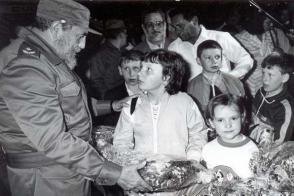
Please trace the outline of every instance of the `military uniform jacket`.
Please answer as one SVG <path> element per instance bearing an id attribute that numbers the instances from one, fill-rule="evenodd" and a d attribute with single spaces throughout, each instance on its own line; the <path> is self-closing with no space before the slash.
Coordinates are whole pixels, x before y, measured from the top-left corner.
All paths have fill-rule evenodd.
<path id="1" fill-rule="evenodd" d="M 121 167 L 109 162 L 105 161 L 89 143 L 92 126 L 92 122 L 87 104 L 87 99 L 84 88 L 80 80 L 57 55 L 53 49 L 40 37 L 32 31 L 26 29 L 26 36 L 13 41 L 9 46 L 2 51 L 0 64 L 2 71 L 0 75 L 0 142 L 3 146 L 6 153 L 42 152 L 49 158 L 79 174 L 89 179 L 98 181 L 101 184 L 115 184 L 120 175 Z"/>

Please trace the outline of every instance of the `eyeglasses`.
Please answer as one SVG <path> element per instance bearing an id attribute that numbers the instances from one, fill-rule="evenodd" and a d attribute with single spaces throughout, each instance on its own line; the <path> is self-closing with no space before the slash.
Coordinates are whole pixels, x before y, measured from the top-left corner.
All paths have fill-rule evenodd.
<path id="1" fill-rule="evenodd" d="M 155 22 L 147 22 L 145 23 L 145 27 L 149 29 L 150 28 L 162 28 L 164 24 L 164 21 L 157 21 Z"/>

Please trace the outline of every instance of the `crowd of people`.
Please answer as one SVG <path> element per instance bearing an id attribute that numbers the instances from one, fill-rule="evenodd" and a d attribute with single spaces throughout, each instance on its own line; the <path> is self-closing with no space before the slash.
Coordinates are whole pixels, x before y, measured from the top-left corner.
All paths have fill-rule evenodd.
<path id="1" fill-rule="evenodd" d="M 190 195 L 195 187 L 178 192 L 153 192 L 152 187 L 143 180 L 137 170 L 145 166 L 145 161 L 132 165 L 122 166 L 104 159 L 95 147 L 92 132 L 94 126 L 105 125 L 114 127 L 113 146 L 122 149 L 139 151 L 147 160 L 190 160 L 196 163 L 201 162 L 209 169 L 221 166 L 228 166 L 235 175 L 241 178 L 247 178 L 253 175 L 248 166 L 252 155 L 265 145 L 279 145 L 287 141 L 294 141 L 294 92 L 291 86 L 294 82 L 293 73 L 294 52 L 293 47 L 294 35 L 284 32 L 262 13 L 253 12 L 241 17 L 239 12 L 233 11 L 227 21 L 217 29 L 211 30 L 202 25 L 195 9 L 180 6 L 167 10 L 156 8 L 146 8 L 141 17 L 142 36 L 139 42 L 130 42 L 128 35 L 128 26 L 122 18 L 107 18 L 103 23 L 103 36 L 97 48 L 80 62 L 76 55 L 86 47 L 86 34 L 97 32 L 89 27 L 90 11 L 86 6 L 72 0 L 40 0 L 37 7 L 35 21 L 29 26 L 20 28 L 16 39 L 0 51 L 0 142 L 2 150 L 0 156 L 0 195 L 25 196 L 63 196 L 103 195 L 107 196 L 132 195 L 155 195 L 159 196 Z M 281 21 L 291 28 L 291 10 L 281 11 Z M 84 62 L 90 68 L 81 74 L 75 68 Z"/>

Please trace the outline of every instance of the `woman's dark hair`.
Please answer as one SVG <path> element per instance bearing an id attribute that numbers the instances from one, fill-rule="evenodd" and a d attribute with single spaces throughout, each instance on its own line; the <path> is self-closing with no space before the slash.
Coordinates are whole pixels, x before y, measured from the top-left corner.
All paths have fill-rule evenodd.
<path id="1" fill-rule="evenodd" d="M 170 77 L 168 85 L 165 87 L 167 92 L 171 95 L 176 94 L 180 91 L 185 90 L 187 84 L 188 78 L 188 76 L 190 76 L 186 74 L 191 72 L 187 71 L 189 70 L 189 64 L 185 61 L 181 55 L 175 52 L 170 51 L 163 49 L 158 49 L 146 54 L 143 60 L 143 61 L 148 62 L 160 64 L 162 65 L 163 69 L 162 73 L 163 77 L 168 76 Z"/>

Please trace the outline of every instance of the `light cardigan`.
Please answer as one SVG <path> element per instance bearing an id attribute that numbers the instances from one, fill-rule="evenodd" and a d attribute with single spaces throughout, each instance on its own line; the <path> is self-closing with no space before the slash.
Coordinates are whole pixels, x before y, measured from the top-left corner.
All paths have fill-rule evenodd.
<path id="1" fill-rule="evenodd" d="M 199 101 L 202 111 L 205 111 L 207 106 L 210 99 L 210 94 L 211 88 L 210 90 L 211 83 L 202 73 L 190 81 L 189 80 L 187 92 Z M 239 96 L 244 96 L 245 94 L 245 90 L 244 90 L 242 82 L 238 79 L 228 74 L 223 73 L 219 72 L 216 80 L 215 81 L 214 86 L 218 88 L 221 92 L 225 94 L 228 93 Z"/>
<path id="2" fill-rule="evenodd" d="M 165 92 L 160 101 L 160 108 L 157 125 L 153 127 L 153 121 L 152 116 L 151 105 L 146 95 L 140 96 L 137 102 L 135 110 L 131 116 L 129 107 L 124 108 L 121 115 L 115 130 L 113 144 L 118 147 L 125 148 L 123 147 L 133 148 L 138 151 L 148 154 L 161 154 L 170 155 L 187 159 L 200 160 L 201 156 L 202 147 L 206 144 L 207 140 L 206 126 L 202 116 L 197 106 L 190 96 L 185 93 L 180 92 L 172 96 Z"/>
<path id="3" fill-rule="evenodd" d="M 238 41 L 227 32 L 218 31 L 212 30 L 208 30 L 203 26 L 201 24 L 201 32 L 197 40 L 194 45 L 186 41 L 182 41 L 179 37 L 169 45 L 168 50 L 174 51 L 182 55 L 183 57 L 190 65 L 191 74 L 190 79 L 194 78 L 202 72 L 202 67 L 196 62 L 197 52 L 198 45 L 204 41 L 209 40 L 214 40 L 218 42 L 221 46 L 223 50 L 223 59 L 221 71 L 227 73 L 229 73 L 234 76 L 238 78 L 242 78 L 253 66 L 253 60 L 250 56 L 248 52 L 240 45 Z M 231 70 L 230 62 L 234 63 L 234 68 L 235 69 Z"/>

